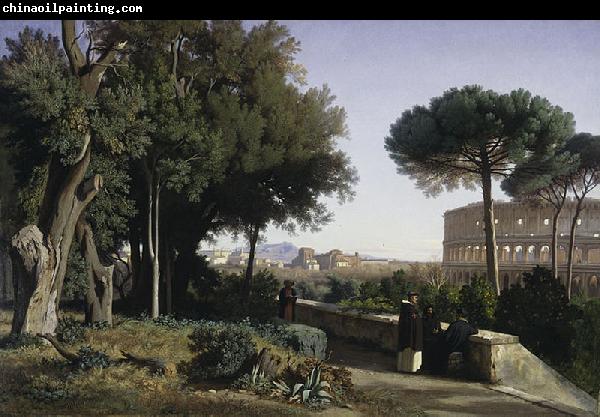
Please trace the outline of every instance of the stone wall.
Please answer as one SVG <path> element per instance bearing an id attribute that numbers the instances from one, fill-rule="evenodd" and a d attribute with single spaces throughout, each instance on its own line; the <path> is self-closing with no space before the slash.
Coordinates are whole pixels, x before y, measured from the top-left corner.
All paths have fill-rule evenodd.
<path id="1" fill-rule="evenodd" d="M 471 378 L 485 382 L 504 385 L 547 400 L 590 411 L 596 411 L 596 401 L 534 355 L 521 345 L 517 336 L 482 330 L 469 338 L 470 345 L 465 360 L 467 373 Z M 360 342 L 388 352 L 396 352 L 398 336 L 398 315 L 386 315 L 362 314 L 355 311 L 348 311 L 336 305 L 307 300 L 298 300 L 296 307 L 296 321 L 307 325 L 321 328 L 331 334 Z M 442 327 L 447 328 L 447 324 L 443 322 Z"/>

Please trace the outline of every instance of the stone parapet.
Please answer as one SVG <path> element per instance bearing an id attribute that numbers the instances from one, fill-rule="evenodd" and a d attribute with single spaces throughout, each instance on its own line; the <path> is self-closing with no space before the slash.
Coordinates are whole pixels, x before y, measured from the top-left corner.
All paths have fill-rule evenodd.
<path id="1" fill-rule="evenodd" d="M 520 344 L 518 336 L 482 330 L 478 334 L 470 336 L 468 352 L 465 357 L 465 367 L 470 378 L 485 382 L 507 386 L 545 399 L 588 411 L 596 411 L 596 401 L 534 355 Z M 320 328 L 336 336 L 351 339 L 384 351 L 396 352 L 398 339 L 398 315 L 377 314 L 367 314 L 341 307 L 336 305 L 309 300 L 298 300 L 296 307 L 296 321 L 301 323 Z M 448 323 L 442 323 L 443 330 L 448 327 Z"/>

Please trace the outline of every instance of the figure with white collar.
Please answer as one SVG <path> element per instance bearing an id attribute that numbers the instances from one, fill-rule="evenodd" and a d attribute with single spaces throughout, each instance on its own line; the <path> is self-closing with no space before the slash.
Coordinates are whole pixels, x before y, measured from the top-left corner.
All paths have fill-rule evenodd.
<path id="1" fill-rule="evenodd" d="M 408 300 L 402 300 L 399 321 L 399 339 L 398 348 L 397 367 L 398 371 L 413 373 L 417 372 L 421 366 L 422 362 L 423 338 L 422 322 L 417 303 L 419 294 L 412 291 L 408 293 Z"/>

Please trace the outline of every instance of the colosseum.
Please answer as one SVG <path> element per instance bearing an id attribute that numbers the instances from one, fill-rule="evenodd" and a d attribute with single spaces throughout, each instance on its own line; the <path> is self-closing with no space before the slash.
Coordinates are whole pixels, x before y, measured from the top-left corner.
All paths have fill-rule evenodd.
<path id="1" fill-rule="evenodd" d="M 551 267 L 550 247 L 551 241 L 553 207 L 549 205 L 533 206 L 524 203 L 496 201 L 494 205 L 500 284 L 502 288 L 521 283 L 522 273 L 529 271 L 536 265 Z M 486 275 L 485 238 L 483 219 L 483 204 L 479 202 L 444 212 L 443 268 L 452 284 L 467 284 L 473 275 Z M 573 292 L 600 298 L 600 199 L 585 199 L 584 208 L 577 222 L 573 271 Z M 566 264 L 569 239 L 569 231 L 575 208 L 575 201 L 568 201 L 562 210 L 558 226 L 558 262 L 560 279 L 565 282 L 567 268 Z"/>

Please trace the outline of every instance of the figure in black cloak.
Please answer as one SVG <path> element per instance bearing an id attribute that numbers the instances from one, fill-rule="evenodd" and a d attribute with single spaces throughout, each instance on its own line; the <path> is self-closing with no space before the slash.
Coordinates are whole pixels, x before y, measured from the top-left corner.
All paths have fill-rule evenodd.
<path id="1" fill-rule="evenodd" d="M 397 364 L 398 371 L 415 373 L 421 367 L 422 359 L 423 340 L 422 323 L 417 304 L 418 296 L 417 292 L 408 292 L 408 301 L 402 300 L 399 322 L 399 338 Z"/>
<path id="2" fill-rule="evenodd" d="M 460 307 L 457 311 L 458 319 L 449 326 L 445 333 L 445 338 L 447 353 L 458 352 L 464 353 L 467 346 L 467 342 L 470 335 L 478 334 L 478 329 L 470 324 L 467 320 L 465 311 Z"/>
<path id="3" fill-rule="evenodd" d="M 440 320 L 436 316 L 433 310 L 433 306 L 429 305 L 425 308 L 422 320 L 423 332 L 423 362 L 422 367 L 424 371 L 436 372 L 440 370 L 441 364 L 440 359 L 443 359 L 443 355 L 440 351 L 440 337 L 442 333 Z"/>
<path id="4" fill-rule="evenodd" d="M 295 317 L 295 305 L 298 297 L 295 289 L 293 288 L 294 282 L 290 280 L 284 280 L 284 288 L 281 289 L 279 293 L 279 317 L 285 320 L 290 322 L 294 321 Z"/>

